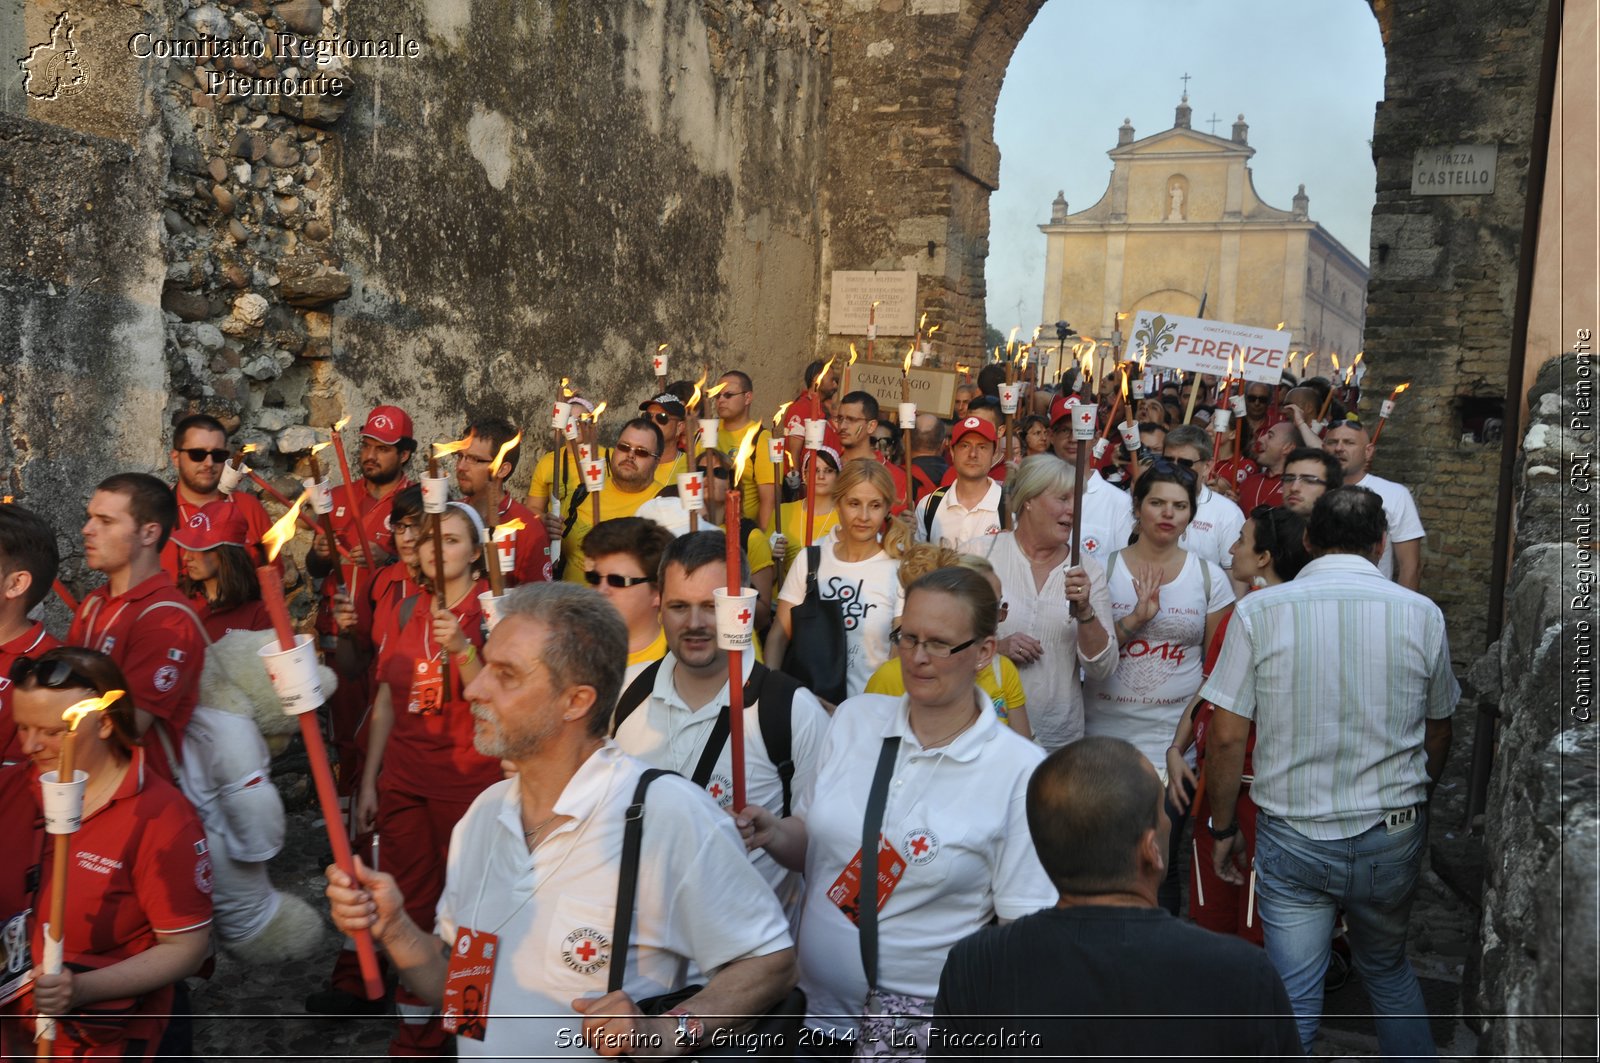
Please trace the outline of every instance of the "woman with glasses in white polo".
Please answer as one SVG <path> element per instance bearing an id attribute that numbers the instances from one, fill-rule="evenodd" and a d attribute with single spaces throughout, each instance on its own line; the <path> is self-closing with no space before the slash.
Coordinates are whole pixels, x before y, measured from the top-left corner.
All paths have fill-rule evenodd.
<path id="1" fill-rule="evenodd" d="M 1024 813 L 1027 782 L 1044 751 L 1002 724 L 975 680 L 996 654 L 997 597 L 988 579 L 970 569 L 950 567 L 927 573 L 908 588 L 901 622 L 890 636 L 902 666 L 905 696 L 861 695 L 839 705 L 825 738 L 815 779 L 799 794 L 794 815 L 781 821 L 753 805 L 738 818 L 749 847 L 764 846 L 784 866 L 805 872 L 806 893 L 797 944 L 801 986 L 807 994 L 810 1036 L 800 1055 L 874 1055 L 895 1041 L 897 1057 L 925 1055 L 929 1020 L 945 955 L 953 944 L 994 919 L 1011 920 L 1055 903 L 1056 893 L 1035 856 Z M 863 875 L 863 840 L 872 842 Z"/>

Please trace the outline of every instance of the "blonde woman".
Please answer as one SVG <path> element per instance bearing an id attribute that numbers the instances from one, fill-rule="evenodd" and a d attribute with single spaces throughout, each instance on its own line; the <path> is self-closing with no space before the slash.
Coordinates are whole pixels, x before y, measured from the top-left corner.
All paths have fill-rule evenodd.
<path id="1" fill-rule="evenodd" d="M 1074 519 L 1074 468 L 1052 454 L 1027 457 L 1008 479 L 1006 493 L 1013 529 L 970 541 L 963 550 L 988 558 L 1004 586 L 1010 608 L 999 626 L 999 651 L 1016 663 L 1022 679 L 1034 739 L 1050 751 L 1084 735 L 1083 691 L 1079 668 L 1092 680 L 1106 679 L 1116 668 L 1118 659 L 1104 569 L 1085 555 L 1076 569 L 1070 565 L 1070 543 Z"/>
<path id="2" fill-rule="evenodd" d="M 896 500 L 893 478 L 878 462 L 870 458 L 847 461 L 835 481 L 833 495 L 841 521 L 833 538 L 820 543 L 816 584 L 821 600 L 838 602 L 845 628 L 846 683 L 847 697 L 861 694 L 873 672 L 890 657 L 890 634 L 898 624 L 905 595 L 898 576 L 900 560 L 913 537 L 905 522 L 891 520 L 890 511 Z M 780 589 L 776 620 L 767 647 L 769 666 L 780 669 L 793 632 L 791 611 L 806 600 L 809 551 L 798 551 Z"/>

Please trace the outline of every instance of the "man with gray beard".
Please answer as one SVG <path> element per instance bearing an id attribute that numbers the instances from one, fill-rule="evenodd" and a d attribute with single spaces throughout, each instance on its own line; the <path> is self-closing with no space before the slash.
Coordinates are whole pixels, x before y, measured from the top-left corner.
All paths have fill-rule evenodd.
<path id="1" fill-rule="evenodd" d="M 431 932 L 410 920 L 393 879 L 357 863 L 357 882 L 330 866 L 327 891 L 335 923 L 344 933 L 369 928 L 412 993 L 442 1009 L 451 1029 L 469 986 L 483 995 L 472 1030 L 483 1039 L 457 1038 L 459 1056 L 681 1055 L 771 1009 L 796 983 L 792 944 L 782 909 L 746 856 L 735 823 L 688 780 L 666 774 L 645 792 L 639 783 L 648 766 L 624 754 L 605 734 L 622 685 L 628 633 L 615 609 L 591 589 L 543 582 L 516 588 L 503 599 L 501 619 L 483 650 L 484 668 L 464 691 L 473 704 L 478 752 L 512 763 L 516 774 L 482 792 L 453 831 L 444 887 Z M 627 951 L 614 958 L 612 949 L 625 820 L 643 815 L 634 929 Z M 703 988 L 663 1015 L 646 1016 L 636 1002 L 681 988 L 713 971 Z M 607 992 L 612 963 L 622 964 L 621 990 Z"/>

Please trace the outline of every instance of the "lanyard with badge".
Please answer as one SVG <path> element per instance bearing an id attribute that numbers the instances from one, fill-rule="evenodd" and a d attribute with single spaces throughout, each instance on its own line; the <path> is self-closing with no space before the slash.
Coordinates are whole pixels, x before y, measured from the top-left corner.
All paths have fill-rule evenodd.
<path id="1" fill-rule="evenodd" d="M 548 874 L 536 880 L 525 897 L 490 931 L 475 930 L 469 925 L 458 925 L 446 973 L 441 1012 L 441 1025 L 446 1032 L 480 1041 L 484 1040 L 489 1012 L 489 1003 L 498 951 L 499 933 L 533 898 L 539 887 L 553 878 L 576 848 L 590 821 L 585 818 L 576 830 L 571 843 Z M 479 889 L 474 903 L 471 923 L 477 924 L 484 895 L 490 876 L 486 867 L 480 877 Z M 609 781 L 597 807 L 604 807 L 614 779 Z"/>
<path id="2" fill-rule="evenodd" d="M 437 716 L 442 712 L 445 699 L 445 688 L 442 664 L 444 649 L 441 644 L 435 652 L 430 652 L 429 647 L 432 642 L 432 614 L 430 609 L 425 615 L 427 623 L 423 631 L 423 656 L 414 661 L 408 708 L 411 714 L 426 716 Z"/>

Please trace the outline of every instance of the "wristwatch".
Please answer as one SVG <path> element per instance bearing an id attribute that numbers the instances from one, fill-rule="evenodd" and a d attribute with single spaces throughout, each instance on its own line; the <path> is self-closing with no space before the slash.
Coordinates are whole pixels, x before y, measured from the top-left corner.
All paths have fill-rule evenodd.
<path id="1" fill-rule="evenodd" d="M 1237 821 L 1231 825 L 1220 830 L 1215 827 L 1211 818 L 1208 816 L 1206 824 L 1207 830 L 1215 840 L 1224 840 L 1234 837 L 1239 831 L 1239 825 Z"/>
<path id="2" fill-rule="evenodd" d="M 697 1047 L 704 1037 L 704 1023 L 700 1018 L 682 1007 L 669 1010 L 662 1014 L 678 1019 L 675 1035 L 675 1045 L 683 1047 Z"/>

